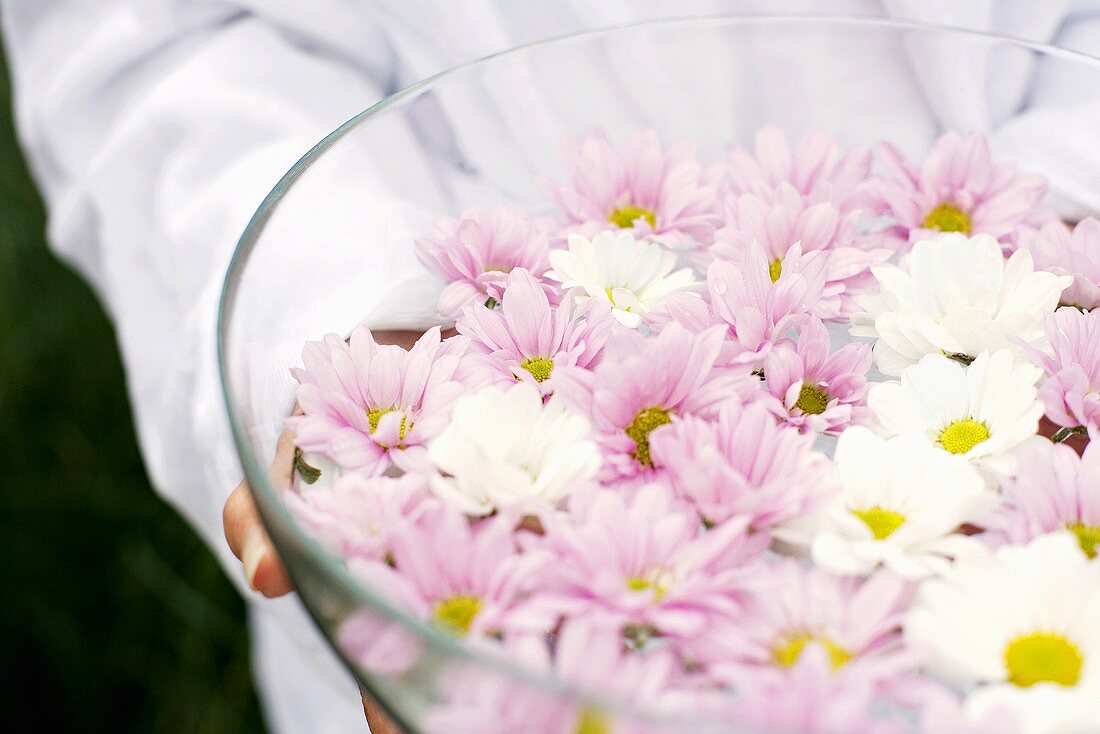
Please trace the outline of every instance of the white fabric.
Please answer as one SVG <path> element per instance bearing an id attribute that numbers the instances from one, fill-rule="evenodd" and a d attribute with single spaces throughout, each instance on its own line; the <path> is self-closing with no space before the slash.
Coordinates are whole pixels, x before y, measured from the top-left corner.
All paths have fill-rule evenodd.
<path id="1" fill-rule="evenodd" d="M 743 12 L 838 12 L 853 15 L 892 15 L 1025 37 L 1100 52 L 1100 20 L 1095 3 L 1060 1 L 848 0 L 793 2 L 690 0 L 670 4 L 661 0 L 214 0 L 0 0 L 16 98 L 18 129 L 49 209 L 49 239 L 57 252 L 87 276 L 115 320 L 144 457 L 155 487 L 192 522 L 243 588 L 240 569 L 223 542 L 220 521 L 223 500 L 241 477 L 221 406 L 214 355 L 215 304 L 226 264 L 242 228 L 273 183 L 313 143 L 351 116 L 394 89 L 464 61 L 523 43 L 585 29 L 652 18 Z M 987 107 L 937 111 L 960 126 L 991 130 L 998 150 L 1052 176 L 1058 192 L 1077 211 L 1100 209 L 1099 111 L 1094 106 L 1071 120 L 1011 116 L 1024 97 L 1096 96 L 1096 89 L 1043 86 L 1041 70 L 1022 69 L 1012 80 L 985 79 L 979 67 L 967 70 L 976 88 L 994 87 Z M 250 598 L 256 638 L 256 666 L 272 729 L 279 732 L 349 732 L 365 730 L 355 688 L 292 599 L 269 602 Z M 378 291 L 374 324 L 399 325 L 419 318 L 406 304 L 386 302 Z M 410 276 L 414 263 L 378 253 L 388 283 Z M 928 64 L 929 84 L 940 74 L 963 74 L 962 59 Z M 476 144 L 459 129 L 454 145 Z M 425 166 L 441 151 L 425 147 Z"/>

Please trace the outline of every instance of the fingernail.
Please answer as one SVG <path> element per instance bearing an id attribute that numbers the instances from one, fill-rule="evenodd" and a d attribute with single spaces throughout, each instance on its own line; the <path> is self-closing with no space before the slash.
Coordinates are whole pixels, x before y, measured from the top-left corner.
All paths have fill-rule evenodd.
<path id="1" fill-rule="evenodd" d="M 252 588 L 256 589 L 254 579 L 259 565 L 267 550 L 267 543 L 262 530 L 258 527 L 254 527 L 249 532 L 246 538 L 241 558 L 247 582 Z"/>

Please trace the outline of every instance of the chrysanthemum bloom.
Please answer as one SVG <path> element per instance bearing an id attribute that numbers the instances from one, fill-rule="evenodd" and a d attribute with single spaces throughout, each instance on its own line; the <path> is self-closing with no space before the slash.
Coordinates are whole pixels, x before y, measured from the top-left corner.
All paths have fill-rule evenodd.
<path id="1" fill-rule="evenodd" d="M 818 648 L 826 652 L 833 671 L 854 670 L 881 680 L 899 674 L 913 663 L 904 653 L 899 625 L 912 597 L 912 586 L 892 574 L 881 571 L 865 579 L 852 576 L 843 577 L 810 567 L 795 559 L 782 559 L 762 566 L 748 584 L 744 594 L 742 615 L 725 620 L 711 632 L 714 639 L 710 652 L 714 657 L 710 671 L 721 679 L 741 680 L 766 673 L 761 668 L 787 670 L 796 665 L 809 649 Z"/>
<path id="2" fill-rule="evenodd" d="M 778 419 L 805 432 L 841 431 L 851 425 L 865 423 L 869 414 L 866 407 L 867 384 L 866 375 L 872 364 L 871 348 L 863 344 L 849 344 L 832 353 L 829 335 L 823 323 L 817 319 L 811 319 L 799 332 L 797 343 L 783 341 L 764 358 L 764 389 L 769 397 L 763 401 Z"/>
<path id="3" fill-rule="evenodd" d="M 874 353 L 877 366 L 884 374 L 895 375 L 927 354 L 946 354 L 968 363 L 981 352 L 1008 347 L 1021 352 L 1020 343 L 1041 344 L 1043 337 L 1043 315 L 1055 310 L 1062 290 L 1070 284 L 1071 278 L 1034 270 L 1030 252 L 1019 250 L 1005 260 L 998 242 L 986 234 L 969 238 L 959 233 L 915 243 L 905 267 L 882 265 L 872 268 L 881 290 L 861 300 L 868 312 L 852 316 L 852 335 L 876 338 Z"/>
<path id="4" fill-rule="evenodd" d="M 765 198 L 784 184 L 788 184 L 811 202 L 833 202 L 844 214 L 864 206 L 866 182 L 870 179 L 871 151 L 867 146 L 858 146 L 843 154 L 837 141 L 822 131 L 813 132 L 800 139 L 792 149 L 783 130 L 773 125 L 766 125 L 755 134 L 753 152 L 741 147 L 733 148 L 728 159 L 729 178 L 728 189 L 736 195 L 751 193 Z"/>
<path id="5" fill-rule="evenodd" d="M 671 425 L 654 431 L 650 441 L 654 462 L 667 468 L 669 482 L 679 496 L 694 505 L 706 522 L 719 523 L 734 517 L 747 518 L 753 531 L 765 532 L 775 524 L 803 514 L 830 497 L 835 487 L 832 481 L 830 464 L 824 455 L 812 451 L 814 437 L 779 424 L 763 405 L 730 403 L 722 408 L 714 421 L 688 417 L 676 419 Z"/>
<path id="6" fill-rule="evenodd" d="M 1088 557 L 1095 558 L 1100 547 L 1100 445 L 1092 441 L 1080 456 L 1069 446 L 1054 445 L 1044 439 L 1035 439 L 1022 447 L 1018 474 L 1006 485 L 1005 494 L 1008 501 L 990 529 L 994 541 L 1024 544 L 1041 535 L 1065 529 L 1071 531 Z"/>
<path id="7" fill-rule="evenodd" d="M 1100 309 L 1084 313 L 1072 308 L 1063 308 L 1045 318 L 1045 333 L 1048 345 L 1047 350 L 1029 349 L 1028 353 L 1044 370 L 1048 377 L 1040 387 L 1039 396 L 1046 407 L 1046 415 L 1053 423 L 1068 429 L 1084 428 L 1095 439 L 1100 439 L 1100 345 Z"/>
<path id="8" fill-rule="evenodd" d="M 296 433 L 295 444 L 304 451 L 315 452 L 333 459 L 343 470 L 356 470 L 371 475 L 382 474 L 392 463 L 407 469 L 423 458 L 426 444 L 447 424 L 451 404 L 463 390 L 461 384 L 453 379 L 466 341 L 460 337 L 442 342 L 439 327 L 427 331 L 408 352 L 399 346 L 377 344 L 368 327 L 357 327 L 346 342 L 335 334 L 328 335 L 320 342 L 308 342 L 303 352 L 303 368 L 291 370 L 300 384 L 295 393 L 303 414 L 287 418 L 286 425 Z"/>
<path id="9" fill-rule="evenodd" d="M 1042 223 L 1051 216 L 1038 207 L 1046 191 L 1046 181 L 1042 176 L 1018 172 L 1013 164 L 993 162 L 986 138 L 980 134 L 947 132 L 938 139 L 919 168 L 889 143 L 880 143 L 876 152 L 888 174 L 869 185 L 871 194 L 878 202 L 878 212 L 891 216 L 896 224 L 891 233 L 900 241 L 917 242 L 944 232 L 957 232 L 965 235 L 986 234 L 1007 245 L 1016 242 L 1021 233 Z"/>
<path id="10" fill-rule="evenodd" d="M 430 236 L 418 239 L 415 244 L 416 254 L 425 268 L 448 284 L 439 298 L 438 309 L 445 318 L 457 318 L 467 304 L 499 301 L 509 273 L 516 268 L 523 268 L 540 278 L 549 267 L 549 247 L 547 234 L 538 228 L 530 214 L 499 206 L 488 212 L 476 207 L 465 210 L 459 219 L 443 218 L 437 221 Z"/>
<path id="11" fill-rule="evenodd" d="M 703 417 L 714 416 L 722 402 L 737 401 L 758 388 L 758 380 L 745 368 L 716 367 L 726 327 L 715 327 L 695 335 L 674 322 L 655 337 L 644 338 L 636 332 L 621 330 L 610 338 L 603 358 L 594 371 L 566 368 L 558 376 L 556 395 L 563 397 L 575 410 L 584 412 L 590 418 L 595 430 L 595 439 L 603 450 L 604 466 L 600 477 L 605 481 L 628 480 L 640 481 L 653 477 L 659 467 L 651 455 L 649 437 L 653 430 L 671 422 L 674 416 L 699 415 Z"/>
<path id="12" fill-rule="evenodd" d="M 722 173 L 721 166 L 714 166 L 704 171 L 696 160 L 694 143 L 680 142 L 664 151 L 655 131 L 647 130 L 633 134 L 626 141 L 621 151 L 616 150 L 605 132 L 593 128 L 578 139 L 563 140 L 561 157 L 567 180 L 563 185 L 547 177 L 540 180 L 545 195 L 561 212 L 562 234 L 578 233 L 590 238 L 608 227 L 630 230 L 637 238 L 652 238 L 672 247 L 687 248 L 709 244 L 720 219 L 717 190 Z"/>
<path id="13" fill-rule="evenodd" d="M 593 367 L 599 360 L 612 325 L 608 309 L 597 304 L 578 309 L 570 299 L 556 307 L 551 305 L 542 287 L 528 271 L 519 268 L 511 273 L 501 299 L 501 309 L 490 309 L 480 304 L 469 305 L 457 323 L 457 330 L 471 340 L 462 366 L 475 377 L 481 375 L 490 383 L 505 387 L 519 381 L 533 384 L 545 396 L 553 392 L 553 372 L 556 367 L 566 366 Z"/>
<path id="14" fill-rule="evenodd" d="M 1090 217 L 1081 221 L 1071 230 L 1059 221 L 1052 221 L 1043 226 L 1034 236 L 1027 238 L 1022 246 L 1031 251 L 1037 268 L 1073 277 L 1073 283 L 1064 290 L 1059 303 L 1085 310 L 1100 308 L 1100 220 Z"/>
<path id="15" fill-rule="evenodd" d="M 557 397 L 545 402 L 535 385 L 520 382 L 506 390 L 495 387 L 484 388 L 456 400 L 451 422 L 433 441 L 428 451 L 428 459 L 442 473 L 431 475 L 432 491 L 469 515 L 485 515 L 505 509 L 534 514 L 553 507 L 560 500 L 595 477 L 602 465 L 599 447 L 589 437 L 591 425 L 584 416 L 569 412 Z"/>
<path id="16" fill-rule="evenodd" d="M 288 491 L 283 496 L 288 506 L 301 523 L 327 548 L 344 558 L 358 557 L 382 560 L 390 553 L 392 535 L 405 518 L 415 518 L 428 495 L 427 479 L 415 474 L 407 474 L 398 478 L 384 477 L 366 477 L 357 473 L 350 473 L 337 478 L 330 489 L 307 489 L 302 493 Z"/>
<path id="17" fill-rule="evenodd" d="M 887 260 L 891 253 L 889 249 L 868 247 L 866 242 L 856 237 L 862 211 L 855 209 L 844 214 L 831 202 L 814 203 L 804 197 L 790 184 L 782 183 L 777 190 L 768 194 L 745 193 L 725 201 L 725 226 L 716 232 L 714 245 L 708 253 L 719 259 L 739 260 L 742 252 L 756 243 L 765 249 L 769 265 L 769 275 L 773 282 L 779 279 L 787 252 L 795 244 L 805 253 L 823 251 L 828 253 L 823 294 L 813 305 L 813 313 L 826 321 L 846 318 L 859 309 L 853 297 L 875 284 L 870 267 Z"/>
<path id="18" fill-rule="evenodd" d="M 518 615 L 541 620 L 547 617 L 590 617 L 618 626 L 635 645 L 657 634 L 687 645 L 719 617 L 735 615 L 745 576 L 744 563 L 765 550 L 767 537 L 748 535 L 746 518 L 736 518 L 702 533 L 699 517 L 689 507 L 676 504 L 669 489 L 657 482 L 630 493 L 602 490 L 575 495 L 570 504 L 571 516 L 550 518 L 543 547 L 554 560 L 541 587 Z"/>
<path id="19" fill-rule="evenodd" d="M 1026 734 L 1093 731 L 1100 718 L 1100 591 L 1100 563 L 1087 559 L 1072 533 L 1063 532 L 1042 536 L 1024 547 L 1006 546 L 994 551 L 978 550 L 959 559 L 946 577 L 925 582 L 905 623 L 905 639 L 912 650 L 922 657 L 928 671 L 960 686 L 977 686 L 968 694 L 965 709 L 968 719 L 979 720 L 988 712 L 1003 708 L 1012 711 Z"/>
<path id="20" fill-rule="evenodd" d="M 981 468 L 1004 475 L 1014 473 L 1016 463 L 1012 451 L 1036 432 L 1043 410 L 1035 385 L 1042 373 L 1033 364 L 1019 361 L 1007 350 L 980 354 L 968 368 L 941 355 L 930 354 L 902 373 L 901 381 L 875 384 L 869 391 L 868 404 L 878 425 L 889 435 L 918 434 L 942 451 L 963 456 Z"/>
<path id="21" fill-rule="evenodd" d="M 625 326 L 636 328 L 648 311 L 662 304 L 673 293 L 693 289 L 696 281 L 690 268 L 677 269 L 677 256 L 657 243 L 636 240 L 632 233 L 607 230 L 596 234 L 591 240 L 579 235 L 570 235 L 567 250 L 556 250 L 549 255 L 552 268 L 546 278 L 560 283 L 563 290 L 575 289 L 565 300 L 594 301 L 609 305 L 615 318 Z"/>
<path id="22" fill-rule="evenodd" d="M 866 573 L 881 565 L 902 577 L 916 579 L 946 571 L 952 558 L 979 541 L 956 533 L 966 523 L 980 524 L 1000 505 L 1000 498 L 987 487 L 980 474 L 966 461 L 931 446 L 923 437 L 911 434 L 884 440 L 864 427 L 853 427 L 842 433 L 834 455 L 841 491 L 821 512 L 778 529 L 775 534 L 788 543 L 810 547 L 813 560 L 820 567 L 836 573 L 849 574 Z"/>

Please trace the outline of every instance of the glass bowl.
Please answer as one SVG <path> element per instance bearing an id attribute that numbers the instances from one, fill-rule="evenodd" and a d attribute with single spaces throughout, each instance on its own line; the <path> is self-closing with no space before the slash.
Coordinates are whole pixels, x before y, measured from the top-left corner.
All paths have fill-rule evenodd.
<path id="1" fill-rule="evenodd" d="M 311 149 L 273 189 L 244 232 L 226 277 L 220 312 L 219 357 L 224 391 L 236 444 L 264 522 L 309 613 L 354 674 L 399 725 L 412 732 L 429 729 L 433 710 L 455 680 L 480 680 L 482 694 L 574 711 L 575 731 L 592 734 L 622 730 L 629 719 L 663 731 L 730 731 L 729 725 L 706 719 L 667 721 L 647 715 L 645 701 L 620 701 L 602 691 L 598 680 L 583 690 L 519 666 L 488 648 L 465 644 L 409 617 L 351 576 L 342 563 L 300 528 L 282 498 L 291 473 L 270 471 L 282 423 L 293 407 L 293 381 L 287 368 L 299 362 L 303 343 L 331 332 L 346 334 L 364 318 L 372 328 L 425 328 L 433 319 L 436 286 L 424 276 L 412 253 L 413 238 L 427 233 L 435 218 L 501 202 L 539 212 L 548 208 L 537 187 L 538 174 L 558 175 L 558 140 L 592 125 L 604 128 L 615 141 L 638 129 L 654 128 L 664 142 L 695 140 L 700 161 L 721 161 L 730 141 L 749 142 L 756 129 L 771 122 L 795 137 L 821 128 L 849 146 L 888 138 L 909 155 L 921 155 L 944 130 L 980 130 L 1019 145 L 1012 154 L 1024 166 L 1059 158 L 1057 141 L 1043 141 L 1042 151 L 1027 146 L 1028 122 L 1081 105 L 1100 88 L 1100 62 L 1075 53 L 977 33 L 880 20 L 814 17 L 741 17 L 663 21 L 582 34 L 526 46 L 457 67 L 395 94 L 357 116 Z M 386 639 L 413 646 L 415 659 L 391 670 L 368 658 Z M 1057 171 L 1045 170 L 1055 191 L 1059 190 Z"/>

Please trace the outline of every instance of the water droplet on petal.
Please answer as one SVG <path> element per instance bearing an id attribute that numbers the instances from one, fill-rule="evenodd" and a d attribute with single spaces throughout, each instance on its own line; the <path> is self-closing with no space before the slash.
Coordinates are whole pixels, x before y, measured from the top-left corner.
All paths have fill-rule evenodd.
<path id="1" fill-rule="evenodd" d="M 716 295 L 721 295 L 725 294 L 728 289 L 728 285 L 724 280 L 720 279 L 716 279 L 713 284 L 713 289 Z"/>

